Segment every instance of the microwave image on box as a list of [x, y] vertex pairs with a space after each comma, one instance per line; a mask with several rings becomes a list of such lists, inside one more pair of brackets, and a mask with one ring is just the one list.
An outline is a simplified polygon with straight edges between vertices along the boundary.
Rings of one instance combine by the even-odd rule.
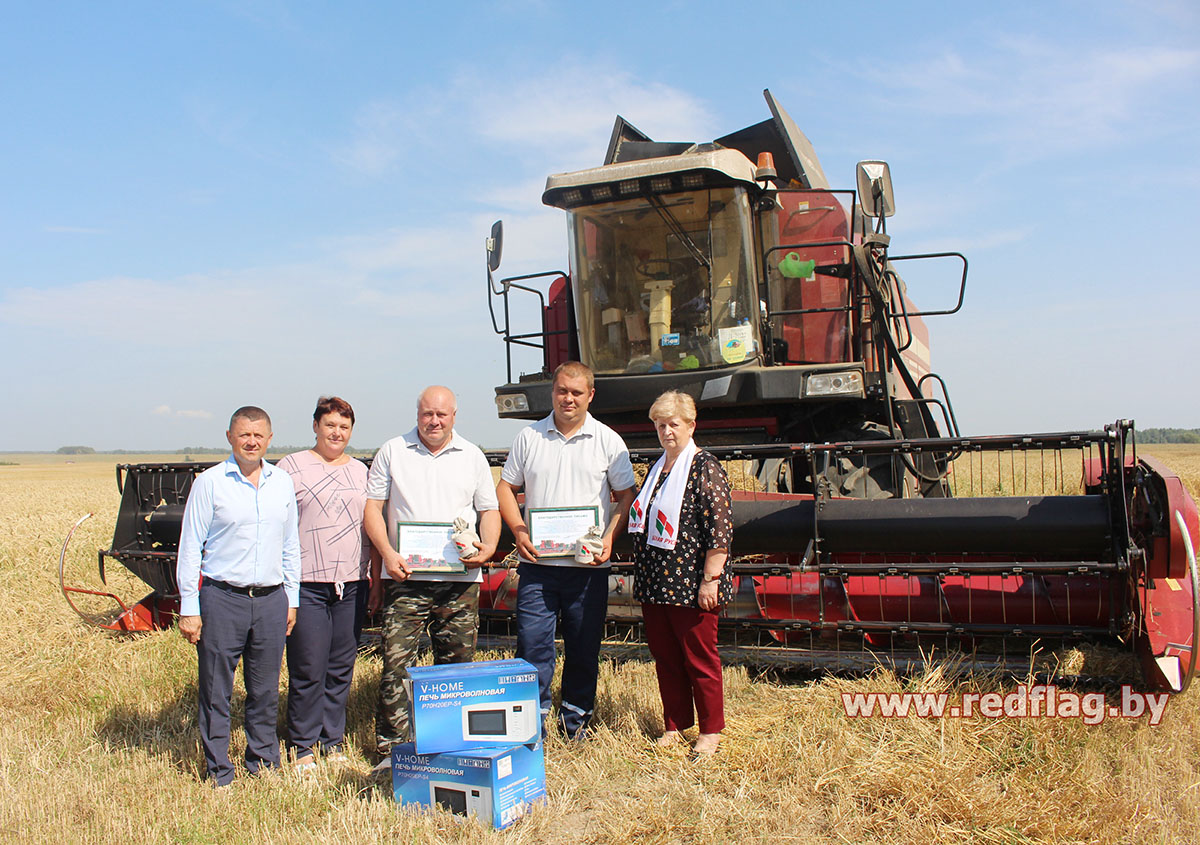
[[532, 700], [506, 702], [490, 702], [465, 705], [462, 709], [463, 739], [470, 741], [484, 741], [493, 740], [499, 743], [524, 743], [534, 740], [538, 733], [539, 706], [537, 702]]
[[436, 781], [429, 781], [431, 806], [440, 806], [455, 814], [464, 816], [471, 815], [489, 824], [492, 822], [492, 807], [490, 788], [446, 781]]

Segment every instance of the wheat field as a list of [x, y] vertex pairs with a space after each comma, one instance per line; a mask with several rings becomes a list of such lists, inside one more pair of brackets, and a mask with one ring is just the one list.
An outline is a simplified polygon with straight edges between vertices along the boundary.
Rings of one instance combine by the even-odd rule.
[[[57, 589], [59, 544], [76, 517], [96, 513], [78, 532], [67, 561], [76, 582], [96, 585], [95, 549], [108, 546], [118, 503], [111, 456], [1, 455], [0, 501], [0, 840], [18, 842], [564, 842], [1194, 842], [1200, 839], [1200, 690], [1172, 699], [1161, 724], [1115, 719], [1093, 727], [1071, 719], [850, 719], [842, 709], [843, 691], [946, 690], [955, 699], [968, 692], [1008, 691], [1016, 681], [998, 676], [955, 680], [936, 663], [915, 677], [899, 677], [882, 668], [866, 677], [779, 678], [726, 667], [727, 730], [721, 751], [712, 761], [692, 762], [683, 747], [662, 752], [649, 740], [661, 727], [653, 668], [635, 659], [605, 661], [600, 680], [596, 735], [587, 743], [567, 744], [551, 736], [546, 746], [548, 803], [510, 830], [498, 834], [471, 821], [398, 807], [387, 789], [371, 786], [362, 749], [370, 746], [379, 662], [368, 654], [359, 663], [349, 711], [350, 763], [323, 765], [313, 779], [284, 774], [261, 780], [239, 777], [232, 789], [214, 793], [200, 780], [203, 764], [195, 728], [195, 652], [174, 631], [128, 638], [89, 628], [70, 612]], [[1200, 447], [1146, 447], [1180, 472], [1194, 495], [1200, 494]], [[109, 583], [134, 600], [143, 594], [131, 578], [112, 571]], [[234, 757], [242, 750], [235, 720]]]

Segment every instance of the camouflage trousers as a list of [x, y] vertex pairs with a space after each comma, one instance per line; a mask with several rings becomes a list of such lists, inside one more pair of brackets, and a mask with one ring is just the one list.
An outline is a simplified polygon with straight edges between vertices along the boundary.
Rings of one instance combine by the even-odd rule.
[[416, 662], [420, 635], [427, 626], [435, 664], [470, 662], [475, 654], [478, 625], [479, 583], [439, 581], [415, 581], [395, 582], [387, 579], [384, 583], [385, 591], [381, 642], [383, 662], [376, 718], [376, 750], [382, 755], [388, 754], [393, 746], [409, 740], [409, 699], [404, 685], [408, 668]]

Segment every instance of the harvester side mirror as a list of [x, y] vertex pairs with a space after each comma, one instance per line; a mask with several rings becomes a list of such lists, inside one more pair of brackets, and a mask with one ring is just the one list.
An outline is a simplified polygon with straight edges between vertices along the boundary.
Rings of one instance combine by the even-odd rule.
[[864, 214], [873, 218], [894, 216], [895, 211], [894, 196], [888, 163], [881, 161], [862, 161], [857, 164], [857, 186], [860, 204]]
[[486, 240], [487, 262], [489, 271], [495, 271], [498, 267], [501, 261], [503, 234], [503, 225], [501, 220], [497, 220], [492, 227], [490, 237]]

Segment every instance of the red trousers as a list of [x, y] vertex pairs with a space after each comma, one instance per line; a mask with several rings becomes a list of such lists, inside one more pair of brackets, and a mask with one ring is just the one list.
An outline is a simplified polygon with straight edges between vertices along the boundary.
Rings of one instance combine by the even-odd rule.
[[655, 664], [666, 730], [682, 730], [694, 725], [693, 710], [697, 713], [700, 733], [718, 733], [724, 728], [723, 685], [720, 659], [717, 649], [718, 612], [691, 607], [655, 604], [642, 604], [645, 634]]

